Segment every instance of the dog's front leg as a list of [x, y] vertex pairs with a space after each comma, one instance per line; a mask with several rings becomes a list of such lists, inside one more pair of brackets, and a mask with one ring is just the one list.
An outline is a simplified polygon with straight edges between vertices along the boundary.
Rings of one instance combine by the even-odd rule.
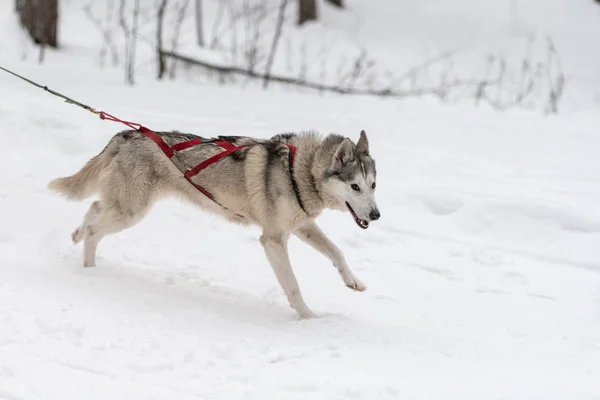
[[297, 280], [292, 269], [287, 248], [288, 235], [267, 235], [264, 232], [260, 239], [265, 251], [267, 257], [281, 286], [285, 293], [291, 306], [295, 309], [302, 318], [311, 318], [316, 317], [304, 302], [298, 284]]
[[294, 231], [295, 235], [302, 240], [330, 259], [338, 270], [346, 286], [354, 290], [360, 291], [364, 291], [368, 288], [354, 274], [348, 265], [343, 254], [339, 248], [329, 240], [325, 234], [313, 221]]

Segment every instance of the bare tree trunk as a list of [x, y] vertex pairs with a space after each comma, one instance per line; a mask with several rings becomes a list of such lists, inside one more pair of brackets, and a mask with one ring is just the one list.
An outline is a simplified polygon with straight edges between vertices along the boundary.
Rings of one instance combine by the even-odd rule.
[[113, 39], [113, 25], [112, 21], [113, 17], [114, 0], [108, 0], [106, 3], [106, 8], [104, 21], [96, 17], [93, 13], [91, 8], [92, 4], [91, 2], [83, 7], [83, 10], [88, 19], [95, 25], [102, 35], [103, 39], [103, 44], [99, 54], [100, 56], [100, 66], [104, 67], [107, 54], [110, 53], [113, 66], [117, 66], [119, 61], [118, 49]]
[[205, 45], [203, 31], [202, 5], [202, 0], [196, 0], [195, 3], [195, 10], [196, 30], [197, 42], [200, 47], [204, 47]]
[[317, 5], [316, 0], [298, 0], [299, 4], [299, 15], [298, 24], [301, 25], [305, 22], [317, 19]]
[[163, 40], [162, 42], [163, 28], [164, 16], [167, 3], [167, 0], [161, 0], [158, 10], [157, 17], [157, 36], [156, 40], [157, 44], [158, 70], [158, 80], [162, 79], [164, 75], [166, 67], [165, 62], [165, 58], [163, 54]]
[[268, 86], [270, 78], [270, 73], [281, 35], [283, 25], [285, 18], [285, 10], [287, 6], [288, 0], [281, 0], [281, 4], [279, 12], [278, 19], [274, 36], [265, 71], [265, 76], [263, 86], [266, 89]]
[[125, 80], [127, 84], [134, 85], [135, 58], [136, 46], [140, 7], [140, 0], [135, 0], [135, 3], [133, 11], [133, 18], [132, 27], [130, 30], [125, 20], [125, 6], [126, 0], [121, 0], [119, 8], [119, 23], [123, 31], [125, 40]]
[[44, 43], [40, 44], [40, 50], [38, 58], [38, 62], [41, 64], [43, 63], [45, 56], [45, 49], [46, 47]]
[[[189, 5], [190, 0], [182, 0], [177, 11], [177, 15], [175, 25], [174, 23], [173, 36], [171, 42], [171, 51], [174, 52], [177, 50], [180, 35], [182, 26], [186, 15], [187, 9]], [[172, 80], [175, 78], [177, 62], [177, 60], [173, 59], [169, 72], [169, 76]]]
[[125, 45], [124, 53], [125, 53], [124, 61], [125, 75], [125, 82], [128, 82], [128, 73], [130, 62], [130, 50], [129, 50], [131, 43], [130, 36], [131, 38], [131, 32], [125, 20], [125, 8], [126, 0], [120, 0], [119, 11], [119, 24], [123, 32]]
[[127, 80], [130, 85], [134, 85], [135, 65], [135, 57], [137, 40], [139, 20], [140, 8], [140, 0], [135, 0], [135, 3], [133, 13], [133, 18], [131, 38], [130, 53]]
[[341, 8], [345, 7], [343, 5], [343, 0], [325, 0], [328, 2], [333, 5], [337, 6], [337, 7]]
[[44, 46], [58, 47], [57, 35], [59, 10], [58, 9], [58, 0], [15, 0], [15, 8], [19, 15], [21, 25], [26, 29], [35, 43]]

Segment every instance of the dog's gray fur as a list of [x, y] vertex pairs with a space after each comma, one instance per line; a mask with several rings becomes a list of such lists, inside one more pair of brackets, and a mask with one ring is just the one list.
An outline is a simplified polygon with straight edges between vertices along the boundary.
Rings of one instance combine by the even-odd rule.
[[[167, 195], [178, 195], [235, 223], [259, 225], [263, 231], [260, 239], [268, 259], [291, 305], [302, 318], [315, 316], [304, 302], [289, 260], [287, 245], [290, 234], [294, 234], [330, 259], [338, 270], [345, 284], [356, 291], [363, 291], [367, 288], [351, 271], [342, 253], [317, 226], [314, 220], [325, 208], [350, 211], [361, 228], [368, 228], [368, 221], [380, 218], [374, 196], [376, 171], [374, 162], [370, 155], [367, 135], [363, 130], [356, 144], [348, 138], [333, 134], [323, 137], [315, 133], [281, 134], [268, 139], [256, 139], [248, 137], [220, 137], [237, 145], [247, 146], [203, 170], [191, 179], [209, 190], [227, 210], [210, 200], [186, 180], [182, 174], [153, 141], [137, 131], [127, 130], [115, 135], [101, 153], [94, 157], [78, 172], [70, 177], [58, 178], [49, 183], [49, 188], [74, 200], [80, 200], [98, 192], [99, 200], [92, 203], [81, 224], [71, 236], [75, 243], [84, 240], [84, 267], [94, 266], [97, 245], [104, 236], [127, 229], [140, 221], [154, 202]], [[217, 145], [206, 143], [178, 152], [180, 159], [189, 170], [209, 157], [222, 151]], [[288, 162], [289, 149], [285, 143], [298, 147], [293, 172], [304, 209], [300, 206], [292, 187]], [[193, 139], [197, 136], [175, 132], [157, 132], [169, 145]]]

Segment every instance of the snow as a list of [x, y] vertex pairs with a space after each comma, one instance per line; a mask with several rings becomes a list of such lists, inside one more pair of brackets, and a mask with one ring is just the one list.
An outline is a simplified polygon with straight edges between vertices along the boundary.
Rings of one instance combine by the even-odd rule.
[[[597, 133], [600, 114], [587, 106], [549, 117], [530, 111], [497, 112], [464, 104], [440, 107], [434, 100], [404, 101], [317, 95], [286, 90], [187, 83], [184, 79], [157, 83], [151, 74], [140, 74], [136, 87], [124, 87], [120, 70], [97, 68], [89, 59], [95, 52], [78, 36], [61, 52], [48, 52], [45, 64], [37, 65], [32, 51], [26, 60], [21, 59], [22, 48], [0, 38], [0, 64], [86, 103], [155, 129], [177, 129], [207, 136], [236, 134], [266, 137], [283, 131], [316, 129], [324, 133], [341, 132], [357, 140], [361, 128], [367, 130], [378, 170], [378, 201], [383, 218], [365, 231], [358, 229], [349, 215], [326, 211], [317, 222], [342, 249], [357, 276], [369, 287], [365, 294], [349, 291], [326, 259], [293, 238], [290, 243], [291, 260], [307, 304], [320, 318], [299, 320], [282, 293], [258, 243], [259, 229], [234, 226], [178, 200], [163, 200], [138, 226], [104, 239], [98, 249], [98, 268], [82, 268], [82, 246], [72, 246], [70, 236], [92, 200], [72, 204], [45, 189], [50, 179], [75, 172], [123, 127], [101, 120], [5, 74], [0, 75], [0, 132], [3, 148], [0, 165], [0, 399], [8, 399], [320, 399], [588, 399], [600, 397], [600, 138]], [[7, 23], [3, 29], [14, 30], [10, 3], [0, 10]], [[586, 22], [596, 10], [591, 6], [574, 6]], [[581, 65], [580, 82], [589, 81], [591, 68]], [[75, 30], [75, 11], [64, 27]], [[559, 40], [577, 37], [578, 26]], [[78, 10], [76, 2], [67, 2], [68, 10]]]

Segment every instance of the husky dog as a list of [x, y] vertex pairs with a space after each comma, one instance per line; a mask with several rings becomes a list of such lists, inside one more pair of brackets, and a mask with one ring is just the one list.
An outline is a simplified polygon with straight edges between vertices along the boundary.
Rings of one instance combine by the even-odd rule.
[[[375, 200], [376, 174], [375, 163], [370, 154], [367, 136], [363, 130], [356, 144], [350, 139], [334, 134], [323, 137], [313, 132], [280, 134], [267, 139], [233, 136], [218, 138], [237, 146], [245, 146], [206, 168], [188, 181], [177, 167], [146, 134], [134, 130], [127, 130], [114, 135], [102, 152], [89, 160], [81, 170], [72, 176], [54, 179], [47, 187], [73, 200], [80, 200], [97, 193], [100, 199], [92, 203], [81, 224], [72, 234], [73, 243], [84, 241], [83, 262], [85, 267], [94, 267], [96, 248], [104, 236], [122, 231], [141, 221], [154, 202], [167, 195], [177, 195], [233, 222], [258, 225], [262, 228], [261, 243], [278, 280], [291, 305], [303, 319], [315, 316], [305, 303], [290, 263], [287, 246], [289, 235], [293, 234], [329, 258], [337, 269], [345, 285], [356, 291], [363, 291], [367, 288], [351, 271], [342, 252], [326, 236], [315, 223], [315, 219], [325, 208], [349, 212], [359, 227], [365, 229], [369, 227], [369, 223], [381, 217]], [[178, 151], [178, 158], [188, 170], [223, 150], [210, 141]], [[201, 137], [175, 131], [155, 133], [170, 146]], [[190, 183], [201, 185], [215, 194], [213, 201]], [[293, 145], [296, 151], [294, 162], [289, 154]]]

